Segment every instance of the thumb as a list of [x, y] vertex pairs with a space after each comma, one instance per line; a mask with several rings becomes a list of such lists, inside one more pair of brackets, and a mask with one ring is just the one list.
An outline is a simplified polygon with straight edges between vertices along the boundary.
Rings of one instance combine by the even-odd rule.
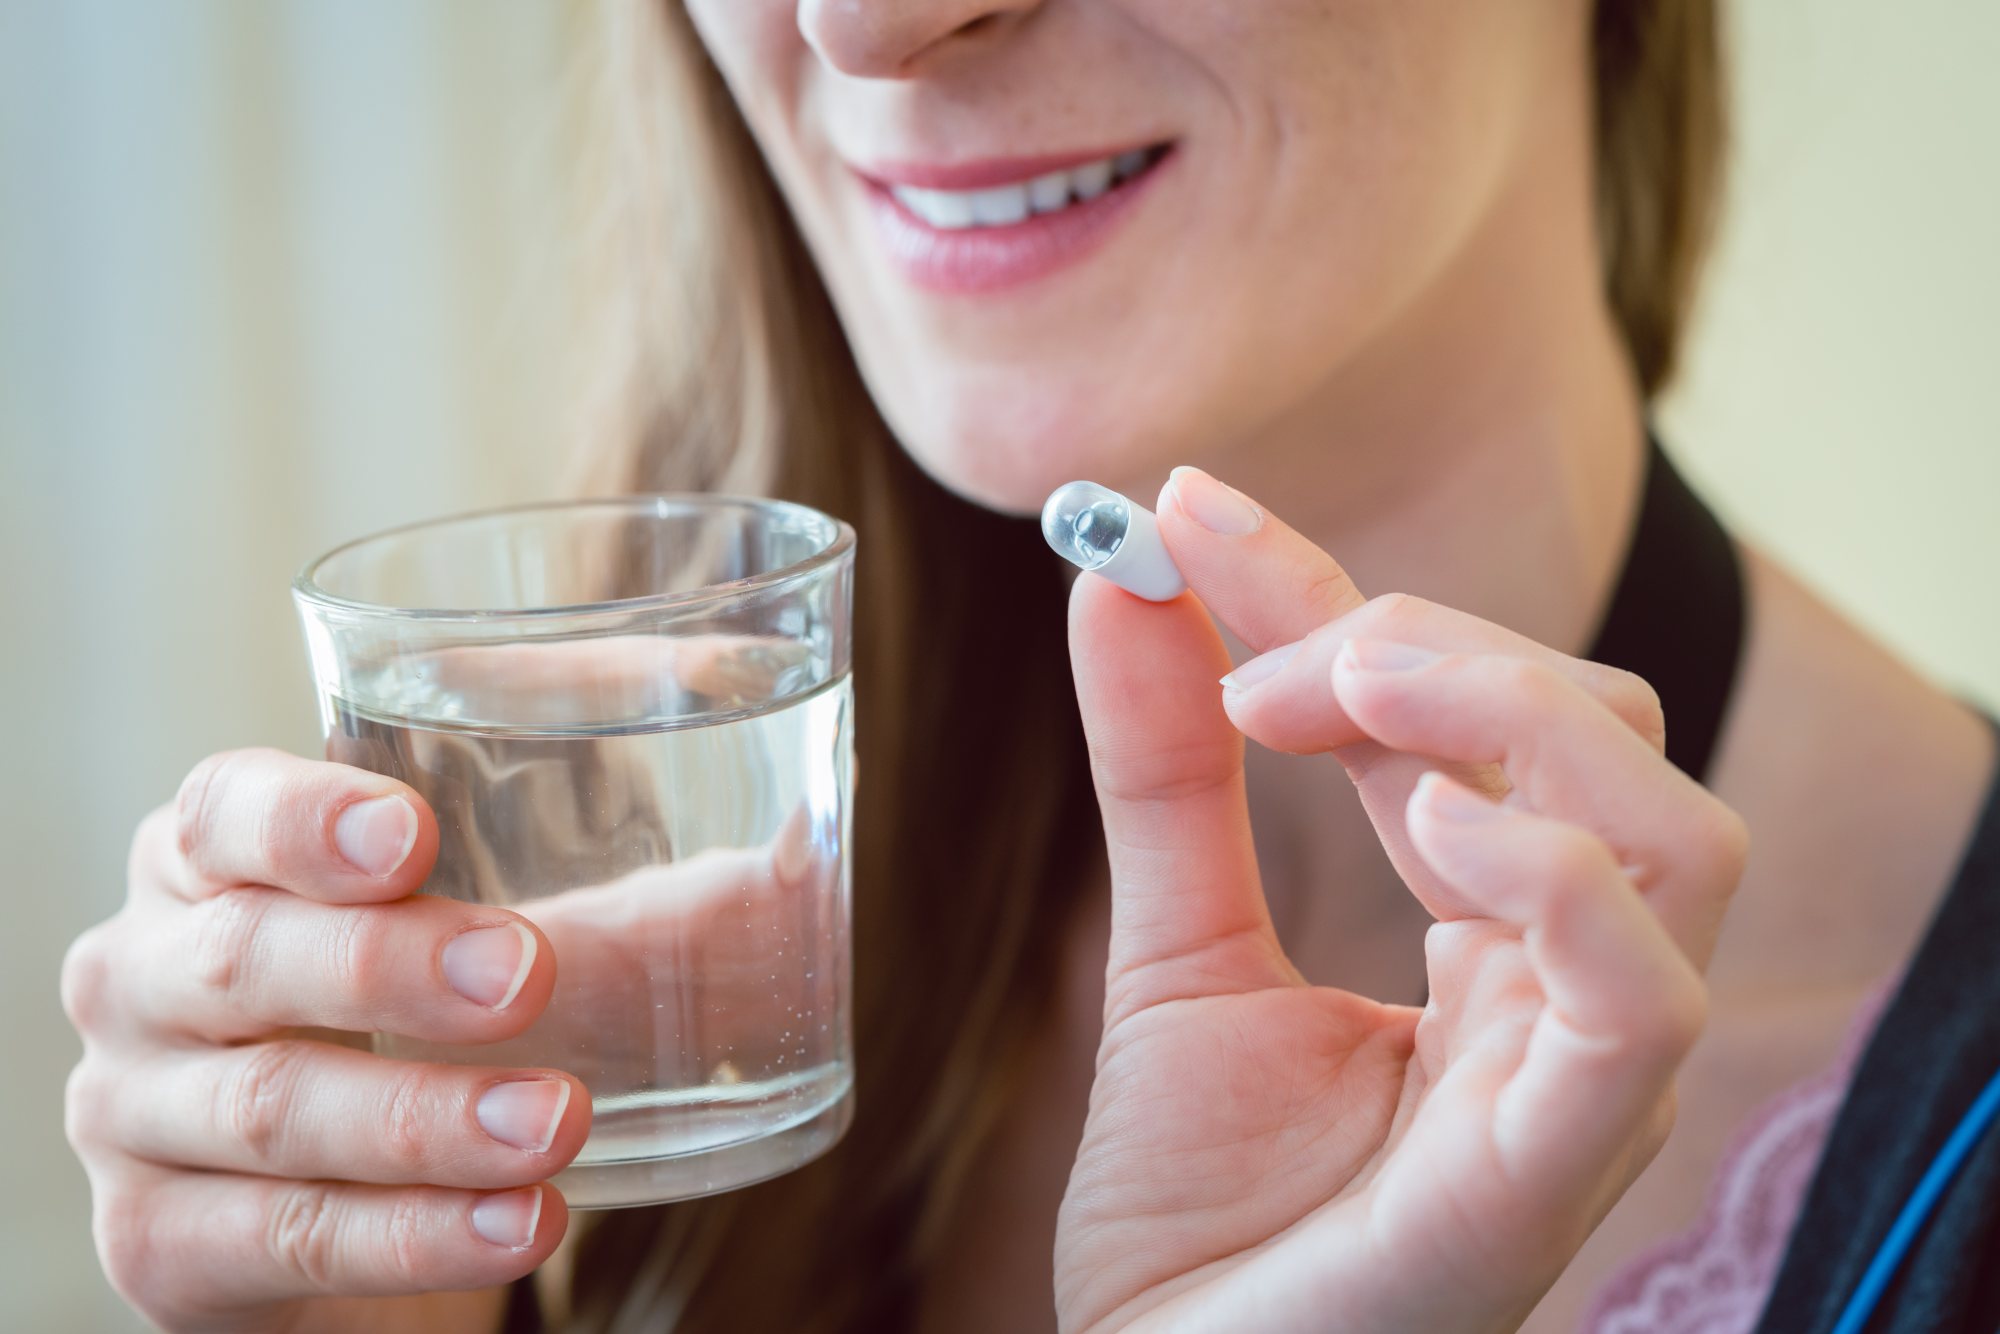
[[1107, 842], [1112, 894], [1112, 930], [1107, 976], [1106, 1024], [1166, 1001], [1296, 984], [1299, 976], [1285, 960], [1272, 929], [1256, 866], [1243, 783], [1243, 738], [1222, 710], [1218, 680], [1231, 664], [1218, 633], [1192, 594], [1161, 605], [1142, 601], [1092, 574], [1076, 579], [1070, 603], [1070, 647], [1076, 685]]

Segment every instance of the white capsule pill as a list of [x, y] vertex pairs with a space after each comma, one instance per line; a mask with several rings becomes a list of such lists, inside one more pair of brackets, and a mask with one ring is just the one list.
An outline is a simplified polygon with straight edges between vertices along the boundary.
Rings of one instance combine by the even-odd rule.
[[1153, 601], [1169, 601], [1185, 590], [1186, 584], [1160, 538], [1154, 513], [1115, 492], [1090, 481], [1075, 481], [1054, 490], [1043, 507], [1041, 522], [1045, 539], [1055, 551], [1080, 569], [1101, 575], [1134, 595]]

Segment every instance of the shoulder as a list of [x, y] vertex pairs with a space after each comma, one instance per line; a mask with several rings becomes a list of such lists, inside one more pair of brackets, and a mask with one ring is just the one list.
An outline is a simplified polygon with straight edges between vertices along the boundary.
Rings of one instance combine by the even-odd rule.
[[1748, 558], [1750, 629], [1737, 695], [1712, 775], [1714, 789], [1743, 815], [1752, 830], [1753, 854], [1709, 978], [1718, 1002], [1831, 990], [1855, 999], [1909, 961], [1957, 872], [1982, 819], [1991, 820], [1997, 737], [1989, 719], [1925, 678], [1772, 562], [1752, 552]]

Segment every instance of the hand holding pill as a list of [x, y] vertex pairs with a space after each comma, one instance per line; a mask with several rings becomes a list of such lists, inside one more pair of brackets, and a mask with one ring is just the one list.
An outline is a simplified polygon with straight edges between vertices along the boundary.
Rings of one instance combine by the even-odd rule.
[[[1108, 491], [1064, 488], [1045, 513], [1105, 578], [1078, 578], [1071, 601], [1071, 653], [1107, 840], [1113, 897], [1105, 1025], [1089, 1119], [1062, 1211], [1057, 1248], [1057, 1308], [1066, 1331], [1245, 1329], [1273, 1331], [1491, 1329], [1496, 1310], [1525, 1315], [1667, 1135], [1674, 1071], [1699, 1032], [1707, 1003], [1702, 974], [1746, 853], [1741, 819], [1664, 759], [1658, 698], [1638, 677], [1548, 649], [1495, 624], [1405, 595], [1365, 598], [1335, 561], [1254, 503], [1201, 472], [1177, 469], [1153, 516]], [[1435, 919], [1427, 940], [1430, 1001], [1419, 1009], [1307, 983], [1284, 955], [1265, 905], [1243, 790], [1244, 737], [1277, 749], [1339, 756], [1399, 874]], [[1123, 541], [1149, 542], [1193, 596], [1168, 595], [1153, 558], [1119, 564], [1118, 514], [1088, 515], [1108, 501], [1125, 505]], [[1211, 614], [1260, 655], [1233, 671]], [[1128, 569], [1149, 571], [1137, 598], [1111, 581]]]

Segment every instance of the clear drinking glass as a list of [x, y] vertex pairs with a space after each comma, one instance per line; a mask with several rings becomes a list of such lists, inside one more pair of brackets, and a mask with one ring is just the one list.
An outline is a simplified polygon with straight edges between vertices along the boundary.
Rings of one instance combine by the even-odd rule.
[[511, 908], [535, 921], [554, 946], [558, 981], [545, 1013], [519, 1037], [496, 1045], [450, 1046], [379, 1034], [375, 1049], [400, 1058], [566, 1069], [590, 1088], [595, 1121], [579, 1158], [555, 1180], [573, 1208], [635, 1205], [723, 1191], [792, 1170], [832, 1146], [851, 1120], [848, 828], [851, 792], [850, 607], [854, 534], [845, 524], [797, 504], [711, 496], [649, 496], [518, 508], [421, 523], [352, 542], [308, 565], [294, 585], [318, 689], [328, 758], [397, 777], [421, 792], [437, 815], [442, 843], [426, 892]]

